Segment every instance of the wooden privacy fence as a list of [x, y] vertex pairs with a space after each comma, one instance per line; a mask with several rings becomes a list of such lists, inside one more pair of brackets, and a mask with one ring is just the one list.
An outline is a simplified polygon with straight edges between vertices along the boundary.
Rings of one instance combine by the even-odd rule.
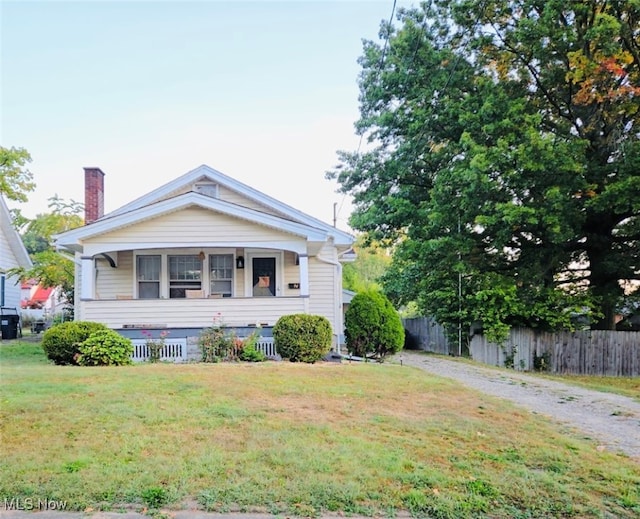
[[402, 319], [406, 334], [405, 346], [409, 349], [418, 349], [434, 353], [444, 354], [447, 355], [454, 352], [453, 347], [457, 352], [457, 345], [450, 345], [446, 337], [444, 328], [429, 317], [420, 317], [416, 318]]
[[518, 370], [533, 370], [541, 368], [553, 373], [617, 376], [640, 376], [640, 332], [631, 332], [596, 330], [573, 332], [538, 332], [528, 329], [512, 329], [508, 340], [501, 346], [491, 343], [482, 335], [474, 335], [471, 340], [470, 353], [474, 360], [488, 364], [512, 367]]

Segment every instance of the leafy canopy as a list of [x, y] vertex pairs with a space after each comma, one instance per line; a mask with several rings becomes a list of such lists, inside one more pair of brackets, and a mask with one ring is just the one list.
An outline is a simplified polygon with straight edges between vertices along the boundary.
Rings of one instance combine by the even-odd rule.
[[13, 147], [7, 148], [0, 146], [0, 193], [10, 200], [25, 202], [27, 201], [27, 194], [35, 189], [35, 184], [33, 181], [33, 176], [26, 167], [26, 164], [32, 160], [30, 154], [26, 149]]
[[383, 61], [383, 44], [365, 41], [361, 64], [359, 131], [368, 135], [370, 148], [366, 153], [339, 152], [340, 164], [328, 177], [337, 178], [343, 192], [353, 195], [356, 206], [350, 224], [374, 238], [394, 242], [393, 262], [384, 279], [385, 291], [398, 303], [416, 300], [422, 310], [451, 327], [480, 320], [498, 341], [513, 324], [547, 328], [570, 326], [572, 315], [589, 313], [595, 328], [612, 328], [616, 311], [626, 302], [621, 280], [640, 280], [640, 145], [638, 141], [640, 69], [640, 4], [636, 1], [437, 0], [418, 8], [399, 10], [397, 26], [383, 23], [379, 36], [389, 40]]
[[74, 264], [72, 259], [57, 252], [53, 243], [54, 235], [83, 225], [83, 219], [79, 214], [82, 210], [82, 205], [72, 200], [67, 202], [55, 195], [49, 199], [49, 206], [51, 212], [37, 215], [35, 219], [29, 220], [22, 226], [27, 228], [21, 237], [32, 259], [33, 266], [29, 268], [17, 267], [9, 271], [18, 277], [22, 280], [35, 279], [45, 288], [60, 287], [64, 297], [69, 305], [73, 305], [74, 297]]

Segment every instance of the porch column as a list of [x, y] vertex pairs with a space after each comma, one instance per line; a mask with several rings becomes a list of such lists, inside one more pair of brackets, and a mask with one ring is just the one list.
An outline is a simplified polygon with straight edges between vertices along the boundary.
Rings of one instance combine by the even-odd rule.
[[300, 290], [300, 294], [303, 299], [303, 305], [304, 313], [309, 314], [309, 271], [308, 254], [300, 254], [299, 257]]
[[94, 298], [95, 284], [95, 279], [94, 258], [90, 256], [81, 256], [81, 283], [80, 298], [83, 300], [92, 299]]
[[300, 285], [300, 293], [301, 297], [309, 297], [309, 271], [308, 254], [299, 254], [299, 263]]

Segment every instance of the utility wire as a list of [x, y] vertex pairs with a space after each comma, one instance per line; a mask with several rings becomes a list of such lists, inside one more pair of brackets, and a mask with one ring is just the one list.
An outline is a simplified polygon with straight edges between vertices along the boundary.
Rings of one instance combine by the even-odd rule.
[[[378, 83], [384, 64], [389, 43], [389, 39], [396, 9], [397, 0], [393, 0], [393, 4], [387, 27], [386, 35], [380, 59], [375, 76], [375, 84]], [[360, 159], [360, 152], [364, 136], [364, 132], [361, 132], [356, 154], [357, 157], [356, 168]], [[343, 207], [346, 196], [346, 193], [343, 193], [343, 196], [336, 214], [335, 219], [338, 219], [341, 211]]]

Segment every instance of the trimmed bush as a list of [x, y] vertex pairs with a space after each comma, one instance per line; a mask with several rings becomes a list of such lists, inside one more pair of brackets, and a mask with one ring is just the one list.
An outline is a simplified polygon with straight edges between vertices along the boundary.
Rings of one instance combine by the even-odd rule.
[[113, 330], [101, 330], [94, 333], [80, 345], [79, 349], [80, 353], [78, 360], [79, 364], [85, 366], [112, 366], [127, 365], [132, 363], [131, 357], [134, 350], [131, 340], [122, 336]]
[[376, 291], [360, 292], [354, 296], [345, 315], [345, 336], [348, 352], [353, 355], [362, 357], [373, 356], [381, 359], [388, 355], [400, 351], [404, 345], [405, 333], [401, 319], [389, 300], [384, 294]]
[[273, 335], [277, 351], [283, 358], [287, 358], [293, 362], [299, 362], [314, 363], [324, 357], [331, 350], [332, 334], [330, 322], [322, 316], [303, 314], [293, 314], [280, 317], [273, 328]]
[[69, 321], [55, 325], [44, 332], [41, 345], [48, 358], [56, 364], [63, 365], [76, 364], [76, 357], [80, 354], [79, 345], [95, 332], [108, 329], [104, 324], [87, 321]]

